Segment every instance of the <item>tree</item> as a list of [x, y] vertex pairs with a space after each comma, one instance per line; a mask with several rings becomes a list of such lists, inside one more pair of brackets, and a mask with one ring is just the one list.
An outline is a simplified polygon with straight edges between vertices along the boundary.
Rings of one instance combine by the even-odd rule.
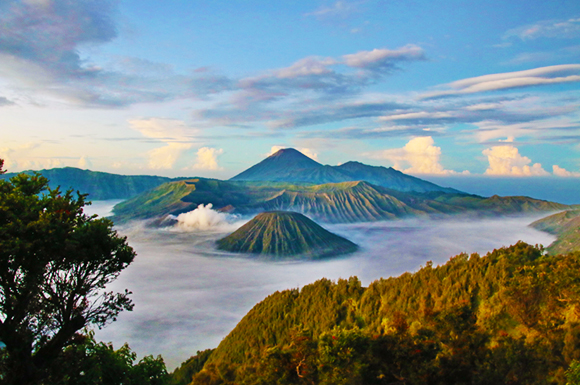
[[[6, 384], [33, 384], [39, 382], [46, 374], [46, 370], [70, 342], [78, 331], [89, 325], [100, 327], [115, 319], [121, 310], [131, 310], [133, 305], [128, 296], [131, 292], [117, 293], [105, 291], [105, 286], [115, 279], [121, 271], [133, 261], [135, 253], [123, 237], [118, 236], [110, 220], [86, 216], [83, 211], [86, 196], [78, 193], [73, 197], [72, 189], [63, 193], [58, 189], [48, 189], [48, 180], [39, 174], [30, 175], [20, 174], [8, 180], [0, 180], [0, 341], [4, 343], [1, 381]], [[4, 164], [0, 159], [0, 174]]]
[[96, 342], [94, 338], [94, 333], [90, 332], [85, 336], [78, 336], [75, 344], [67, 347], [49, 371], [49, 377], [43, 381], [43, 385], [159, 385], [170, 385], [170, 379], [163, 360], [160, 355], [156, 358], [148, 355], [135, 364], [137, 356], [126, 343], [116, 351], [110, 343]]

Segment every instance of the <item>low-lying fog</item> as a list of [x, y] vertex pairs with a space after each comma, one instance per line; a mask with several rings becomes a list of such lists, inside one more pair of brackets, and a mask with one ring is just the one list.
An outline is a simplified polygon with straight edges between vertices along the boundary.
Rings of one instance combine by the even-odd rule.
[[[196, 214], [178, 219], [178, 224], [171, 228], [161, 229], [145, 228], [142, 223], [135, 223], [118, 228], [138, 254], [135, 260], [112, 285], [110, 289], [120, 291], [127, 288], [133, 292], [134, 311], [122, 313], [117, 321], [96, 333], [97, 340], [112, 341], [116, 349], [126, 342], [141, 356], [162, 354], [170, 371], [198, 351], [216, 347], [254, 305], [275, 291], [299, 287], [325, 277], [334, 280], [357, 275], [365, 286], [380, 277], [397, 276], [407, 271], [416, 271], [430, 259], [435, 265], [445, 263], [449, 258], [462, 252], [485, 252], [523, 240], [529, 243], [548, 245], [554, 240], [554, 236], [526, 227], [529, 223], [547, 215], [486, 219], [426, 220], [415, 219], [373, 223], [338, 225], [324, 225], [327, 229], [351, 240], [361, 246], [361, 250], [345, 257], [321, 262], [303, 262], [273, 263], [222, 252], [215, 249], [214, 241], [230, 233], [232, 229], [242, 224], [239, 218], [220, 216], [205, 207]], [[95, 202], [87, 211], [101, 215], [109, 215], [114, 202]]]

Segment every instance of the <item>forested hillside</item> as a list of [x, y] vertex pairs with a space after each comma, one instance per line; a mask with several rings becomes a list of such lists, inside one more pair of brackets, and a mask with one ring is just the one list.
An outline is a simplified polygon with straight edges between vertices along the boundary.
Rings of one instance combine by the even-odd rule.
[[302, 288], [276, 292], [254, 307], [214, 351], [207, 351], [183, 364], [174, 374], [175, 383], [212, 384], [553, 384], [566, 382], [566, 370], [580, 358], [580, 253], [547, 257], [542, 249], [521, 242], [513, 246], [496, 250], [484, 256], [462, 254], [452, 258], [444, 265], [436, 267], [429, 262], [416, 273], [406, 273], [399, 277], [377, 280], [365, 289], [356, 277], [336, 282], [323, 279]]
[[[49, 187], [54, 188], [60, 186], [63, 191], [71, 188], [89, 194], [89, 200], [127, 199], [136, 195], [165, 183], [177, 179], [157, 176], [137, 175], [119, 175], [102, 172], [98, 172], [70, 167], [56, 168], [38, 171], [42, 175], [49, 180]], [[19, 173], [8, 173], [0, 176], [0, 179], [8, 179]], [[23, 172], [31, 175], [34, 171]]]

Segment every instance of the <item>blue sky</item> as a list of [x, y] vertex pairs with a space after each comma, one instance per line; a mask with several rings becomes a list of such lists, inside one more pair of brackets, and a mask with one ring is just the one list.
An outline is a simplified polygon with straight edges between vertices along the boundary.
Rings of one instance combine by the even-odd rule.
[[471, 177], [478, 176], [579, 178], [580, 170], [580, 2], [576, 1], [333, 1], [195, 1], [7, 0], [0, 2], [0, 154], [10, 171], [68, 166], [118, 173], [229, 178], [281, 147], [294, 147], [324, 164], [337, 164], [352, 160], [395, 168], [420, 177]]

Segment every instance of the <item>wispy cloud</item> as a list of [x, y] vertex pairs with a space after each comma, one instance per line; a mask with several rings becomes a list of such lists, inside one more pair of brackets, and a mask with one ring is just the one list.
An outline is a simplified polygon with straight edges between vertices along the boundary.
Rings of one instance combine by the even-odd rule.
[[504, 35], [504, 39], [508, 39], [514, 37], [524, 40], [530, 40], [540, 38], [567, 38], [567, 39], [580, 37], [580, 18], [570, 18], [565, 20], [549, 20], [541, 21], [537, 23], [520, 27], [507, 31]]
[[272, 128], [289, 128], [338, 121], [365, 116], [376, 116], [379, 108], [383, 113], [388, 108], [392, 108], [396, 102], [382, 103], [347, 102], [360, 94], [368, 87], [378, 82], [392, 72], [400, 68], [401, 63], [424, 60], [425, 56], [422, 48], [414, 45], [409, 45], [396, 49], [378, 49], [337, 57], [309, 57], [301, 59], [287, 67], [270, 70], [256, 76], [242, 78], [235, 82], [235, 87], [228, 90], [227, 99], [219, 103], [194, 112], [195, 118], [206, 122], [206, 126], [254, 123], [260, 122]]
[[429, 99], [493, 91], [543, 85], [547, 85], [565, 83], [576, 82], [580, 82], [580, 64], [571, 64], [567, 65], [559, 65], [537, 68], [528, 70], [487, 75], [464, 79], [449, 83], [443, 86], [446, 90], [430, 92], [421, 95], [421, 99]]
[[12, 105], [16, 104], [14, 102], [4, 97], [0, 97], [0, 107]]
[[363, 51], [353, 54], [344, 55], [343, 58], [345, 64], [350, 67], [361, 68], [365, 69], [382, 71], [387, 70], [392, 70], [397, 62], [406, 61], [412, 61], [425, 60], [424, 50], [416, 45], [410, 44], [395, 50], [385, 49], [374, 49], [370, 51]]
[[329, 6], [323, 6], [311, 12], [304, 14], [304, 16], [313, 16], [319, 18], [333, 18], [337, 17], [342, 18], [346, 18], [352, 16], [353, 13], [358, 12], [358, 7], [359, 3], [352, 2], [341, 0], [335, 2]]
[[7, 0], [0, 3], [0, 76], [7, 81], [9, 87], [20, 92], [34, 94], [37, 100], [43, 97], [56, 98], [69, 104], [85, 107], [112, 108], [124, 107], [135, 103], [152, 102], [161, 102], [178, 98], [205, 98], [209, 95], [229, 89], [232, 85], [232, 81], [209, 71], [185, 75], [176, 74], [172, 67], [162, 63], [157, 63], [137, 58], [122, 57], [106, 68], [91, 62], [91, 58], [82, 54], [88, 48], [93, 48], [113, 41], [117, 36], [117, 29], [114, 17], [118, 2], [113, 0], [80, 0], [76, 1], [62, 0]]

